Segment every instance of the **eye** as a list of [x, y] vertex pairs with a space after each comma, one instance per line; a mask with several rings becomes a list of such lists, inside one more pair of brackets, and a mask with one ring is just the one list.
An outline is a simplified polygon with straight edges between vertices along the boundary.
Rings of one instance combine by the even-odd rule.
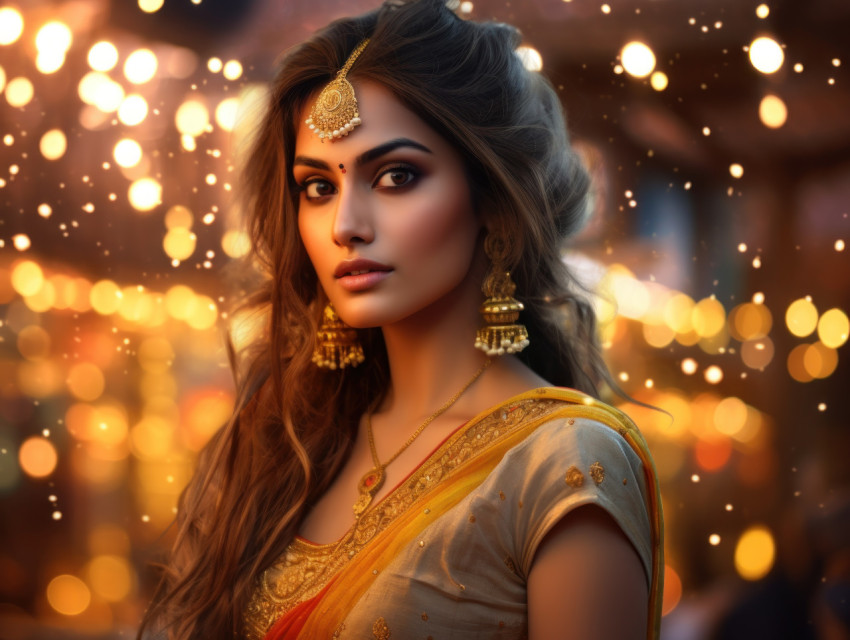
[[420, 175], [415, 170], [409, 167], [404, 166], [402, 167], [392, 167], [387, 169], [380, 174], [373, 185], [373, 188], [384, 189], [392, 189], [406, 186], [414, 181]]
[[321, 199], [336, 193], [336, 188], [329, 182], [327, 180], [315, 178], [307, 181], [302, 185], [301, 189], [306, 198], [309, 200]]

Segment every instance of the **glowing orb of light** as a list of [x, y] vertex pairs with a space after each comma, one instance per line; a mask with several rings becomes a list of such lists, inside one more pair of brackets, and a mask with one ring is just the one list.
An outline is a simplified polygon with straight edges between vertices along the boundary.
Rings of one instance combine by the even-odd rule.
[[196, 100], [188, 100], [179, 106], [175, 115], [175, 123], [178, 130], [181, 134], [196, 137], [201, 135], [209, 125], [209, 113], [207, 107], [202, 103]]
[[127, 168], [134, 167], [141, 161], [142, 155], [142, 149], [138, 142], [129, 138], [123, 138], [115, 146], [113, 150], [113, 156], [117, 164], [122, 167]]
[[758, 18], [763, 19], [767, 18], [770, 12], [770, 10], [767, 4], [759, 4], [756, 9], [756, 14]]
[[658, 91], [662, 91], [666, 89], [669, 83], [668, 76], [664, 72], [660, 71], [656, 71], [651, 74], [650, 80], [650, 84], [654, 90]]
[[223, 67], [223, 64], [221, 59], [217, 57], [213, 57], [208, 60], [207, 65], [208, 70], [213, 73], [217, 73], [221, 71]]
[[159, 10], [164, 4], [164, 0], [138, 0], [138, 5], [140, 9], [144, 12], [149, 13], [153, 13]]
[[732, 163], [729, 168], [730, 175], [734, 178], [738, 179], [742, 177], [744, 173], [744, 169], [743, 166], [737, 163]]
[[48, 51], [40, 51], [37, 55], [35, 64], [38, 71], [46, 75], [54, 73], [62, 67], [65, 61], [65, 54], [61, 51], [50, 50]]
[[128, 197], [131, 205], [134, 209], [144, 212], [149, 211], [161, 204], [162, 198], [162, 186], [158, 181], [152, 178], [142, 178], [133, 182], [130, 186], [128, 192]]
[[29, 476], [35, 478], [42, 478], [48, 476], [54, 471], [58, 461], [58, 456], [56, 450], [50, 441], [43, 437], [39, 436], [33, 436], [24, 441], [21, 446], [18, 453], [18, 457], [21, 468]]
[[141, 95], [136, 94], [132, 94], [125, 97], [118, 109], [118, 119], [124, 124], [128, 126], [138, 125], [147, 117], [148, 107], [147, 103]]
[[111, 555], [100, 555], [92, 559], [87, 568], [89, 581], [94, 592], [108, 602], [119, 602], [128, 596], [133, 584], [133, 572], [127, 560], [119, 556]]
[[760, 119], [764, 125], [770, 128], [780, 128], [785, 124], [788, 115], [787, 108], [783, 100], [777, 96], [773, 95], [766, 95], [761, 101], [759, 107], [759, 115]]
[[72, 33], [68, 26], [61, 22], [57, 21], [51, 21], [42, 26], [37, 33], [35, 41], [36, 47], [39, 52], [47, 51], [60, 52], [64, 54], [70, 48], [73, 38]]
[[120, 308], [121, 300], [120, 298], [121, 294], [120, 290], [116, 283], [110, 280], [100, 280], [92, 286], [89, 292], [89, 300], [92, 308], [100, 315], [109, 315], [114, 313]]
[[250, 240], [248, 236], [245, 232], [238, 230], [229, 230], [222, 236], [221, 244], [222, 248], [226, 255], [232, 258], [240, 258], [246, 255], [250, 249]]
[[752, 66], [764, 74], [771, 74], [780, 69], [784, 61], [784, 53], [781, 46], [774, 40], [770, 37], [762, 36], [753, 40], [749, 47], [749, 56]]
[[516, 53], [522, 62], [524, 67], [529, 71], [538, 72], [542, 70], [543, 64], [542, 56], [535, 48], [528, 46], [521, 46], [516, 49]]
[[9, 7], [0, 8], [0, 45], [8, 45], [16, 42], [22, 33], [24, 25], [23, 17], [20, 12], [13, 8]]
[[60, 129], [52, 129], [43, 134], [39, 143], [39, 148], [42, 155], [49, 160], [56, 160], [62, 157], [65, 153], [67, 149], [67, 140], [65, 135]]
[[90, 47], [87, 57], [87, 61], [89, 65], [94, 71], [105, 72], [114, 68], [118, 61], [119, 55], [117, 49], [111, 42], [105, 41], [99, 41]]
[[233, 131], [236, 123], [239, 100], [238, 98], [226, 98], [219, 103], [215, 110], [215, 119], [217, 124], [224, 130], [229, 132]]
[[150, 49], [138, 49], [130, 54], [125, 62], [123, 69], [124, 74], [128, 81], [134, 84], [143, 84], [151, 80], [156, 73], [158, 65], [157, 57]]
[[183, 227], [174, 227], [167, 232], [163, 240], [163, 248], [166, 254], [171, 258], [175, 260], [184, 260], [190, 257], [195, 251], [197, 238], [195, 234], [189, 230]]
[[786, 324], [789, 331], [794, 335], [798, 337], [806, 337], [815, 331], [818, 323], [818, 313], [814, 304], [809, 299], [801, 298], [791, 303], [786, 311]]
[[656, 59], [655, 55], [650, 47], [643, 43], [638, 41], [633, 41], [626, 44], [621, 51], [620, 56], [621, 62], [627, 73], [635, 77], [642, 78], [647, 76], [655, 69]]
[[747, 529], [740, 537], [736, 545], [734, 556], [734, 562], [736, 570], [742, 578], [753, 581], [761, 579], [769, 572], [773, 565], [775, 557], [775, 543], [771, 531], [763, 526], [754, 526]]
[[47, 588], [47, 599], [53, 609], [62, 614], [69, 616], [79, 615], [87, 609], [91, 602], [91, 593], [85, 583], [75, 576], [64, 574], [53, 578]]
[[5, 94], [7, 102], [13, 107], [22, 107], [26, 105], [32, 100], [34, 93], [34, 88], [32, 82], [28, 79], [24, 77], [17, 77], [10, 80], [6, 85]]
[[836, 350], [847, 342], [850, 331], [850, 321], [842, 309], [834, 308], [827, 311], [821, 316], [817, 326], [818, 335], [822, 343], [828, 347]]
[[28, 250], [31, 246], [31, 240], [28, 235], [23, 233], [13, 235], [12, 242], [15, 249], [21, 252]]
[[711, 384], [716, 384], [723, 380], [723, 371], [719, 366], [715, 365], [710, 365], [705, 371], [704, 376], [706, 381]]
[[95, 364], [88, 362], [80, 362], [72, 367], [68, 375], [66, 383], [73, 396], [81, 400], [89, 402], [95, 400], [101, 396], [105, 388], [105, 378], [101, 369]]
[[242, 64], [236, 60], [231, 60], [224, 64], [222, 72], [223, 76], [228, 80], [234, 81], [241, 77], [243, 70]]

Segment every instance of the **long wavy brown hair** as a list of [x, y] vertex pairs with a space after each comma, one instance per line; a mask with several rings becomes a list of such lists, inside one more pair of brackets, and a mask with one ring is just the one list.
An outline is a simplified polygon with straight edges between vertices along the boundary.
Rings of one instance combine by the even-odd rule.
[[374, 12], [335, 22], [286, 54], [272, 85], [267, 109], [246, 162], [242, 181], [255, 262], [263, 273], [262, 283], [246, 304], [267, 316], [265, 329], [239, 358], [237, 403], [233, 418], [208, 444], [180, 501], [177, 538], [159, 589], [139, 635], [155, 628], [176, 639], [232, 637], [242, 632], [242, 620], [258, 576], [280, 556], [295, 535], [308, 507], [325, 492], [349, 454], [361, 414], [385, 393], [389, 380], [387, 358], [380, 328], [359, 330], [367, 361], [357, 369], [322, 371], [310, 362], [317, 328], [326, 301], [297, 229], [298, 198], [291, 172], [298, 119], [309, 97], [334, 76], [364, 37], [371, 40], [347, 76], [354, 83], [367, 80], [382, 84], [454, 146], [463, 156], [476, 206], [490, 230], [508, 240], [507, 261], [525, 309], [522, 318], [531, 336], [531, 345], [518, 357], [552, 384], [577, 388], [596, 395], [598, 382], [610, 379], [598, 349], [594, 313], [561, 259], [562, 242], [581, 227], [587, 215], [588, 177], [568, 141], [561, 105], [546, 78], [525, 69], [515, 50], [521, 35], [505, 24], [470, 22], [457, 17], [441, 0], [388, 2]]

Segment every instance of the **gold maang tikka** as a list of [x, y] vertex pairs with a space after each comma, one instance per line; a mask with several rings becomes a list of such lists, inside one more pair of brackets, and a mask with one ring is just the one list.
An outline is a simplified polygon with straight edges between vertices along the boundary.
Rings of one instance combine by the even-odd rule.
[[336, 78], [326, 85], [319, 95], [310, 112], [310, 116], [305, 122], [311, 131], [317, 134], [320, 139], [332, 141], [348, 135], [361, 121], [358, 110], [358, 106], [353, 87], [346, 77], [353, 64], [369, 42], [368, 37], [356, 47], [337, 74]]

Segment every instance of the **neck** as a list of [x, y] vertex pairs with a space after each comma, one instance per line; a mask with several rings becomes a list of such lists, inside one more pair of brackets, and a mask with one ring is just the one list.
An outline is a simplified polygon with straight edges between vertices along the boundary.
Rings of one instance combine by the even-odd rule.
[[398, 323], [383, 327], [391, 374], [391, 383], [388, 395], [381, 407], [381, 411], [401, 413], [412, 418], [429, 415], [459, 390], [486, 361], [486, 356], [473, 346], [480, 319], [478, 313], [480, 295], [472, 295], [460, 286], [454, 300], [445, 300], [443, 304], [432, 305], [425, 310]]

